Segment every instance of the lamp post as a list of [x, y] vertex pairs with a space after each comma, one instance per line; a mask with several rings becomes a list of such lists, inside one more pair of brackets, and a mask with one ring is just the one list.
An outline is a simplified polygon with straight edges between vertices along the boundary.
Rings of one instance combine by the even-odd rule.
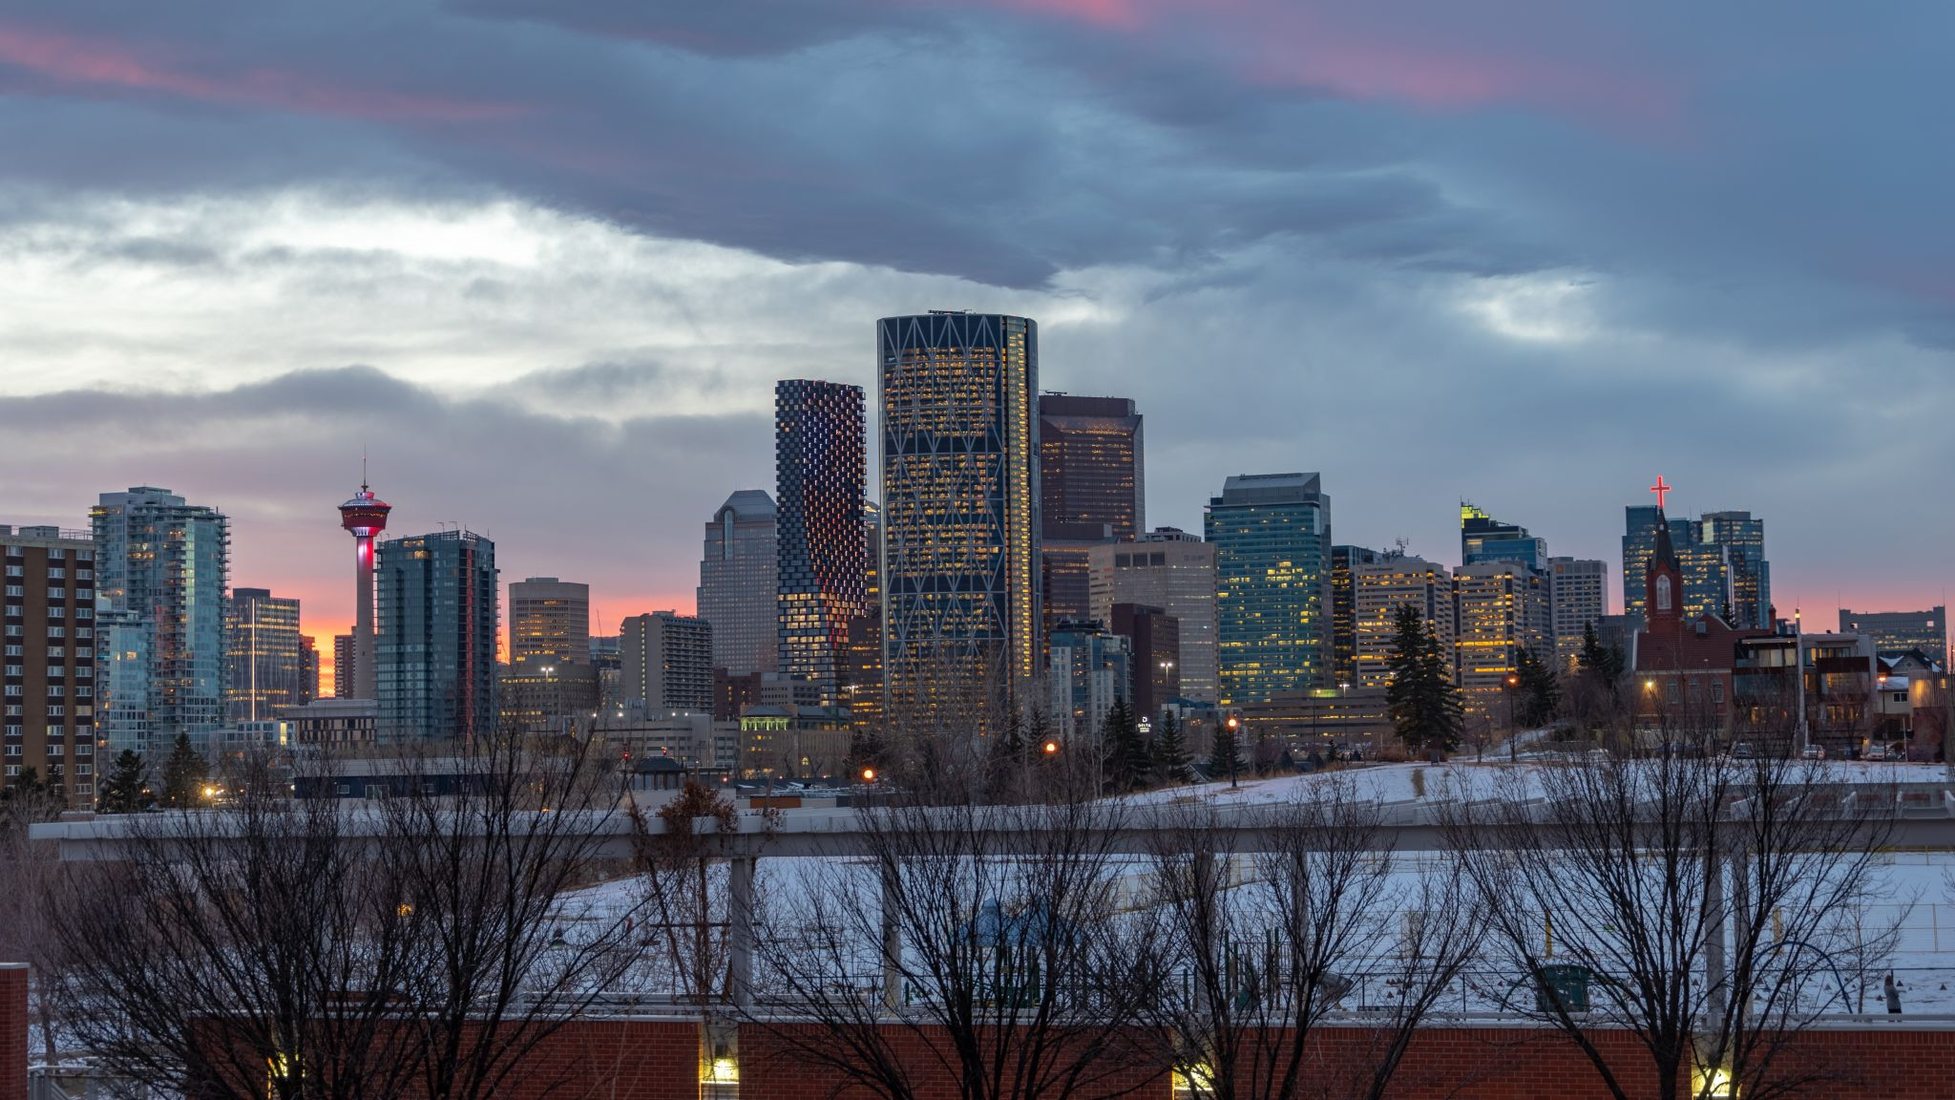
[[1240, 725], [1239, 718], [1231, 713], [1227, 718], [1225, 723], [1230, 735], [1229, 742], [1229, 771], [1230, 785], [1232, 789], [1238, 789], [1238, 761], [1240, 753], [1239, 731]]
[[1517, 762], [1517, 748], [1518, 734], [1515, 721], [1515, 695], [1520, 683], [1520, 679], [1517, 674], [1509, 674], [1505, 679], [1507, 690], [1510, 762]]

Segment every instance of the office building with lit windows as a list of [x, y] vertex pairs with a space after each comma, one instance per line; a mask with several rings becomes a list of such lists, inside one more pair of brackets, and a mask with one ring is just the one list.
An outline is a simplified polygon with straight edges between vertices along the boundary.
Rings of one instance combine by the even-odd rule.
[[1730, 573], [1730, 604], [1734, 627], [1768, 629], [1772, 626], [1770, 566], [1765, 556], [1763, 520], [1746, 511], [1705, 512], [1695, 523], [1695, 541], [1701, 545], [1720, 546], [1725, 549]]
[[881, 563], [882, 553], [881, 510], [874, 502], [863, 501], [862, 535], [866, 549], [867, 568], [864, 611], [850, 619], [838, 671], [838, 703], [847, 710], [851, 727], [859, 731], [872, 731], [880, 727], [883, 713], [883, 672]]
[[1093, 546], [1090, 551], [1090, 618], [1105, 622], [1114, 621], [1114, 605], [1123, 603], [1159, 607], [1176, 620], [1178, 631], [1178, 697], [1213, 704], [1218, 698], [1216, 548], [1198, 536], [1172, 527], [1161, 527], [1140, 537], [1137, 541]]
[[300, 600], [274, 596], [267, 588], [234, 588], [229, 598], [226, 615], [227, 702], [228, 716], [232, 722], [255, 722], [276, 720], [285, 709], [310, 701], [306, 662], [307, 647], [300, 631]]
[[[1742, 510], [1708, 513], [1698, 519], [1668, 520], [1668, 535], [1682, 574], [1681, 612], [1691, 619], [1705, 614], [1730, 615], [1732, 625], [1744, 629], [1769, 629], [1771, 616], [1770, 567], [1764, 555], [1763, 521]], [[1647, 575], [1662, 513], [1654, 506], [1632, 506], [1625, 508], [1625, 533], [1622, 539], [1624, 612], [1640, 616], [1646, 614], [1643, 580]]]
[[[98, 647], [96, 716], [97, 735], [113, 754], [130, 748], [156, 761], [182, 733], [201, 751], [210, 750], [210, 734], [224, 725], [226, 709], [225, 623], [229, 535], [228, 517], [211, 507], [188, 504], [185, 498], [157, 487], [133, 487], [125, 492], [103, 493], [90, 515], [96, 560], [96, 597], [104, 616], [95, 636]], [[77, 617], [93, 616], [95, 610], [77, 608]]]
[[775, 454], [777, 526], [777, 661], [780, 672], [817, 684], [823, 706], [837, 702], [841, 668], [849, 641], [850, 624], [866, 612], [869, 565], [862, 521], [866, 482], [866, 428], [864, 392], [860, 387], [824, 381], [798, 379], [777, 381], [775, 392]]
[[1356, 615], [1353, 567], [1375, 563], [1385, 556], [1378, 551], [1353, 545], [1337, 545], [1332, 548], [1331, 580], [1332, 666], [1333, 679], [1340, 685], [1356, 682]]
[[1367, 690], [1384, 688], [1391, 680], [1390, 661], [1396, 638], [1396, 622], [1400, 607], [1411, 606], [1418, 610], [1429, 633], [1439, 641], [1442, 652], [1452, 653], [1456, 622], [1453, 580], [1445, 566], [1414, 556], [1380, 557], [1373, 561], [1352, 566], [1354, 677], [1339, 683]]
[[4, 727], [0, 727], [1, 790], [24, 783], [31, 773], [78, 809], [94, 806], [96, 729], [95, 546], [91, 533], [40, 526], [0, 526], [0, 556], [4, 561], [4, 603], [0, 603], [0, 632], [4, 632], [4, 661], [0, 663], [0, 698], [4, 703]]
[[1545, 663], [1552, 655], [1550, 584], [1547, 575], [1516, 561], [1492, 561], [1462, 566], [1454, 572], [1456, 627], [1454, 636], [1455, 676], [1468, 715], [1504, 724], [1509, 720], [1507, 678], [1517, 672], [1520, 651], [1525, 648]]
[[1517, 561], [1538, 572], [1547, 568], [1547, 550], [1545, 540], [1531, 536], [1526, 528], [1498, 520], [1471, 503], [1461, 501], [1461, 540], [1463, 565], [1495, 561]]
[[532, 577], [509, 585], [510, 657], [502, 682], [497, 705], [505, 725], [534, 732], [557, 732], [569, 729], [575, 717], [594, 711], [599, 697], [598, 677], [591, 646], [589, 585], [550, 577]]
[[775, 502], [764, 490], [740, 490], [731, 494], [706, 525], [696, 600], [698, 616], [712, 624], [714, 664], [733, 675], [776, 671], [778, 657], [777, 572], [777, 511]]
[[883, 619], [885, 699], [889, 720], [908, 725], [960, 723], [982, 728], [1030, 699], [1029, 688], [1039, 673], [1041, 606], [1037, 325], [1025, 317], [934, 310], [927, 314], [885, 318], [877, 323], [879, 396], [882, 423]]
[[1087, 618], [1090, 604], [1090, 547], [1108, 542], [1134, 539], [1144, 529], [1144, 464], [1143, 419], [1131, 399], [1048, 393], [1039, 396], [1040, 505], [1043, 567], [1042, 598], [1048, 631], [1060, 621]]
[[1267, 701], [1279, 694], [1330, 686], [1332, 656], [1329, 587], [1331, 559], [1330, 504], [1316, 472], [1232, 476], [1226, 480], [1222, 495], [1211, 498], [1205, 519], [1206, 540], [1216, 547], [1220, 703], [1226, 707]]
[[1606, 563], [1599, 560], [1556, 557], [1549, 560], [1550, 595], [1556, 668], [1572, 672], [1582, 647], [1586, 628], [1592, 625], [1599, 629], [1605, 615]]
[[1088, 621], [1063, 623], [1049, 638], [1049, 670], [1047, 678], [1051, 693], [1049, 712], [1055, 733], [1063, 739], [1097, 738], [1110, 711], [1118, 701], [1132, 707], [1133, 661], [1130, 639], [1107, 630], [1103, 623]]
[[376, 684], [379, 740], [396, 743], [435, 739], [468, 739], [498, 733], [498, 685], [496, 672], [500, 592], [493, 541], [467, 530], [448, 530], [376, 543]]
[[1842, 634], [1862, 635], [1871, 639], [1876, 652], [1883, 655], [1903, 654], [1916, 649], [1935, 662], [1945, 661], [1948, 648], [1946, 610], [1943, 604], [1919, 611], [1867, 612], [1841, 608], [1838, 613], [1838, 631]]

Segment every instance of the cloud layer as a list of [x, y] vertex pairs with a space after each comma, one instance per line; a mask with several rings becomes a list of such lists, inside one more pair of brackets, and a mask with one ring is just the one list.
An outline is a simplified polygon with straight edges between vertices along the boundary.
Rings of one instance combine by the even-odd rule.
[[1738, 9], [1397, 2], [1352, 9], [1261, 0], [819, 0], [735, 6], [576, 0], [171, 5], [27, 0], [0, 17], [0, 268], [0, 430], [35, 458], [0, 494], [0, 519], [75, 521], [96, 492], [146, 481], [227, 506], [237, 515], [237, 580], [300, 589], [332, 620], [346, 604], [332, 516], [364, 443], [402, 529], [455, 519], [498, 536], [506, 575], [579, 575], [624, 604], [686, 601], [702, 522], [727, 491], [772, 481], [768, 408], [773, 378], [809, 374], [871, 384], [873, 318], [941, 305], [1010, 310], [1039, 318], [1048, 387], [1135, 395], [1149, 415], [1151, 516], [1190, 527], [1223, 475], [1246, 470], [1322, 469], [1342, 539], [1451, 555], [1453, 504], [1464, 495], [1547, 536], [1556, 552], [1615, 559], [1621, 507], [1661, 468], [1685, 509], [1747, 507], [1766, 516], [1782, 604], [1939, 602], [1955, 524], [1918, 494], [1952, 459], [1955, 234], [1941, 195], [1955, 155], [1939, 93], [1955, 17], [1936, 8], [1851, 13], [1820, 4]]

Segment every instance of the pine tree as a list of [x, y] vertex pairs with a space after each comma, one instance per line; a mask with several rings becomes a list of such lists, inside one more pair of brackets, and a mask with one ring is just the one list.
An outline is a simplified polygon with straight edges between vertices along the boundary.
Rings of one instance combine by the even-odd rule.
[[202, 803], [202, 789], [208, 779], [208, 769], [205, 760], [192, 746], [187, 734], [179, 733], [163, 768], [163, 804], [171, 808], [181, 809], [194, 807]]
[[1148, 753], [1132, 711], [1124, 699], [1116, 699], [1102, 725], [1101, 735], [1108, 789], [1116, 793], [1133, 790], [1142, 785], [1148, 765]]
[[1392, 674], [1387, 693], [1388, 710], [1400, 740], [1412, 751], [1449, 752], [1457, 747], [1463, 722], [1463, 711], [1457, 688], [1452, 684], [1447, 657], [1435, 633], [1427, 630], [1423, 615], [1412, 605], [1404, 605], [1395, 613], [1393, 649], [1387, 662]]
[[1175, 713], [1170, 709], [1164, 714], [1161, 726], [1154, 743], [1154, 769], [1161, 782], [1170, 786], [1188, 782], [1190, 761]]
[[1521, 648], [1517, 656], [1516, 673], [1519, 683], [1515, 689], [1519, 694], [1517, 715], [1520, 725], [1527, 728], [1538, 728], [1552, 721], [1559, 708], [1561, 695], [1558, 679], [1553, 668], [1536, 658], [1530, 649]]
[[98, 799], [98, 809], [104, 813], [129, 813], [145, 811], [154, 807], [155, 799], [147, 780], [147, 767], [140, 754], [126, 748], [117, 757], [110, 772], [102, 782]]
[[1209, 779], [1215, 781], [1227, 777], [1233, 784], [1242, 767], [1239, 742], [1236, 731], [1227, 718], [1217, 723], [1207, 767]]
[[1621, 650], [1612, 646], [1603, 646], [1592, 621], [1584, 625], [1583, 644], [1577, 658], [1578, 669], [1585, 676], [1606, 687], [1612, 697], [1618, 696], [1620, 681], [1625, 670], [1626, 660]]

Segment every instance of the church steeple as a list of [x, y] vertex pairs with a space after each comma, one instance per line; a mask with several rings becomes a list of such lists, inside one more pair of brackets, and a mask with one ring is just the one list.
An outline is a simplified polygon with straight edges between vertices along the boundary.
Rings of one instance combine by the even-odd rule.
[[1647, 567], [1645, 613], [1649, 622], [1681, 622], [1683, 607], [1682, 571], [1668, 528], [1667, 518], [1659, 505], [1657, 517], [1655, 546]]

